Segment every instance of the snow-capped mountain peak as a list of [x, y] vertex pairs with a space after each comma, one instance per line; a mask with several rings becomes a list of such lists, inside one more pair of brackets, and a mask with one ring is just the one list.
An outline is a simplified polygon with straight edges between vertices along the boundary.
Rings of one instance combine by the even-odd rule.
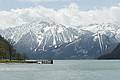
[[[54, 55], [63, 53], [68, 54], [64, 52], [69, 52], [69, 49], [70, 47], [72, 51], [69, 53], [76, 53], [76, 55], [87, 57], [90, 56], [96, 56], [101, 55], [98, 53], [102, 53], [106, 50], [112, 45], [117, 43], [118, 41], [116, 37], [119, 35], [115, 35], [119, 32], [119, 26], [112, 24], [91, 24], [87, 26], [82, 25], [80, 26], [65, 26], [61, 24], [58, 24], [50, 20], [46, 21], [42, 20], [44, 21], [35, 21], [31, 23], [27, 24], [20, 25], [13, 28], [9, 28], [3, 31], [1, 31], [1, 35], [2, 35], [7, 39], [11, 39], [15, 41], [16, 43], [15, 45], [17, 49], [21, 48], [20, 51], [22, 51], [26, 53], [41, 53], [45, 51], [46, 52], [50, 50], [53, 51], [50, 53], [58, 53]], [[90, 55], [91, 53], [95, 53], [95, 55]], [[92, 49], [96, 48], [95, 49], [95, 50]], [[66, 51], [67, 49], [68, 51]]]

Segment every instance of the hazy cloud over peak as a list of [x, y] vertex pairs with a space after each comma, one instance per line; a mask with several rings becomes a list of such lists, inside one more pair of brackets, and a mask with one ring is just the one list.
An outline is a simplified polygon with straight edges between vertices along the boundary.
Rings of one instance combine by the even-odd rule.
[[29, 23], [33, 21], [44, 20], [50, 19], [56, 22], [56, 23], [65, 25], [70, 26], [72, 25], [73, 26], [85, 25], [97, 23], [118, 23], [119, 25], [120, 17], [120, 6], [113, 6], [109, 8], [98, 9], [94, 10], [90, 10], [86, 11], [80, 10], [79, 6], [76, 5], [78, 4], [72, 3], [70, 5], [65, 7], [65, 8], [58, 9], [56, 10], [49, 8], [43, 7], [43, 6], [27, 8], [19, 9], [13, 9], [9, 11], [0, 11], [0, 29], [5, 29], [11, 26], [14, 26], [22, 24]]

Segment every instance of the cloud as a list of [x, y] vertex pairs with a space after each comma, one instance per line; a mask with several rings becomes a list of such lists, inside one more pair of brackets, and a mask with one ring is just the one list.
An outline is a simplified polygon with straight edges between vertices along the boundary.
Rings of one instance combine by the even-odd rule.
[[74, 3], [71, 3], [70, 5], [64, 8], [63, 8], [56, 10], [48, 8], [43, 7], [43, 6], [34, 7], [22, 9], [18, 9], [9, 11], [0, 11], [0, 29], [5, 29], [9, 27], [18, 25], [28, 23], [35, 21], [45, 20], [47, 21], [52, 20], [59, 24], [62, 24], [68, 26], [74, 26], [85, 25], [97, 23], [115, 23], [120, 24], [120, 6], [115, 6], [108, 8], [99, 9], [86, 11], [81, 11], [78, 6]]

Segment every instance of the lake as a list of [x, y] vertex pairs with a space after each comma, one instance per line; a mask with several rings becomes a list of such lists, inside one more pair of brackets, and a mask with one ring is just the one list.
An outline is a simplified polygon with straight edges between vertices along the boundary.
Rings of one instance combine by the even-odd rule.
[[120, 61], [118, 60], [56, 60], [55, 59], [54, 64], [0, 64], [0, 80], [120, 80]]

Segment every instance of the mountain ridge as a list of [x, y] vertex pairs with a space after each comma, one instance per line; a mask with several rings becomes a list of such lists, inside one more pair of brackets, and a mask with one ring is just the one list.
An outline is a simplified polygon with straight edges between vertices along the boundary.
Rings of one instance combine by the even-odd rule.
[[[99, 29], [99, 25], [101, 28], [101, 25], [105, 27], [107, 26], [108, 27], [113, 27], [113, 25], [107, 24], [97, 24], [93, 24], [90, 26], [94, 26], [99, 30], [95, 30], [98, 32], [91, 32], [91, 30], [88, 30], [84, 28], [83, 29], [80, 27], [70, 26], [70, 27], [62, 25], [63, 24], [56, 24], [55, 22], [49, 21], [51, 22], [41, 21], [42, 22], [36, 21], [38, 22], [29, 23], [31, 24], [26, 24], [5, 30], [2, 32], [1, 33], [5, 38], [9, 38], [14, 40], [16, 43], [15, 45], [18, 51], [22, 51], [28, 55], [31, 53], [32, 56], [35, 53], [40, 54], [47, 53], [46, 57], [47, 57], [51, 56], [53, 58], [55, 58], [56, 56], [54, 55], [60, 54], [61, 58], [63, 57], [64, 58], [66, 54], [66, 56], [67, 58], [74, 57], [82, 58], [82, 56], [85, 58], [91, 58], [90, 56], [94, 56], [92, 58], [94, 58], [100, 55], [106, 50], [106, 48], [112, 47], [112, 43], [113, 44], [117, 43], [114, 33], [115, 32], [110, 31], [109, 28], [108, 29]], [[59, 49], [61, 49], [61, 45], [63, 47], [63, 51], [61, 54], [61, 50], [59, 53]], [[94, 47], [96, 51], [94, 53]], [[86, 47], [89, 46], [90, 48], [90, 49]], [[71, 49], [71, 52], [68, 51]], [[78, 46], [76, 49], [76, 45]], [[49, 55], [47, 54], [50, 54], [51, 52], [51, 55]], [[77, 54], [75, 53], [79, 53], [79, 55]], [[59, 57], [59, 56], [57, 57], [58, 59]], [[18, 49], [21, 48], [23, 49]], [[62, 55], [65, 54], [64, 56]], [[93, 53], [92, 51], [93, 49]], [[98, 53], [97, 51], [98, 49]], [[110, 32], [107, 32], [108, 31]], [[53, 55], [53, 57], [52, 56]]]

